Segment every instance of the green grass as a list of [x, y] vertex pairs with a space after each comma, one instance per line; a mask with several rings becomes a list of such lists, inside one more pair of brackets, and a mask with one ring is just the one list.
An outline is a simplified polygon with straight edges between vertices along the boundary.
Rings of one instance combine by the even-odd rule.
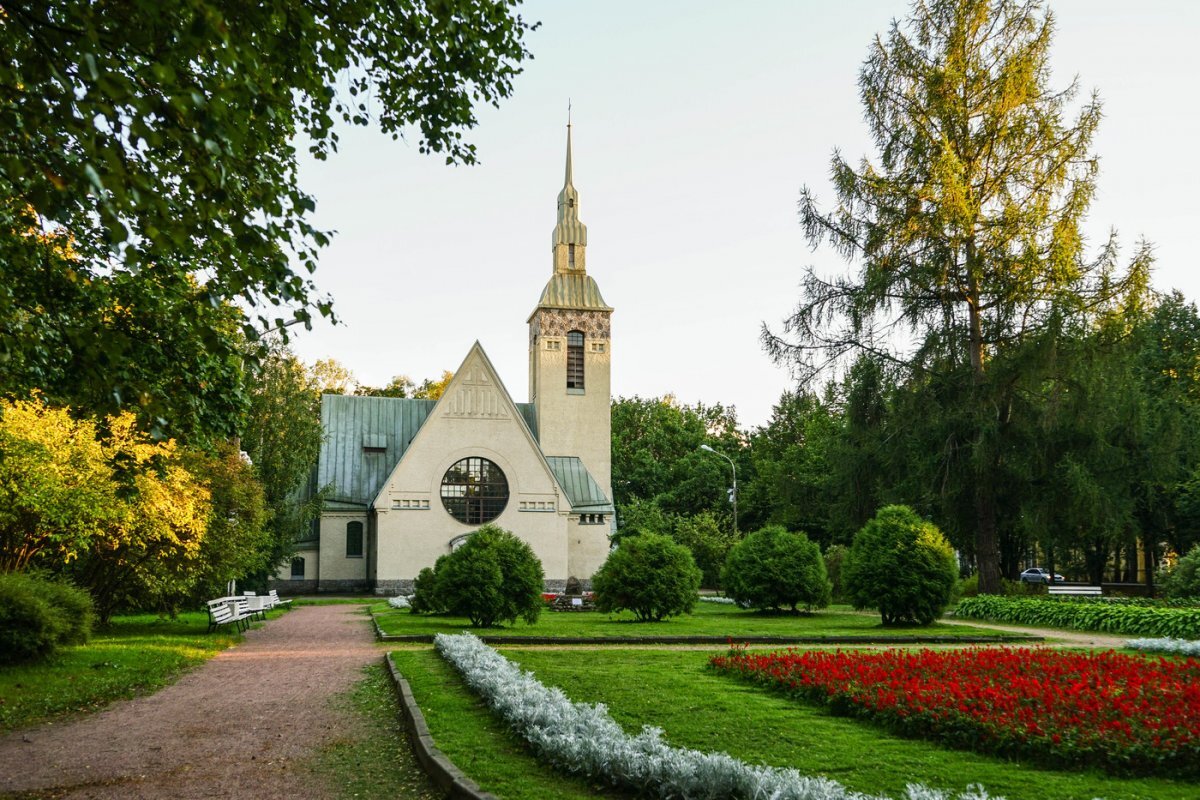
[[224, 630], [207, 635], [207, 613], [186, 611], [173, 620], [150, 614], [116, 616], [108, 627], [97, 630], [87, 644], [65, 647], [46, 661], [0, 667], [0, 733], [65, 715], [99, 710], [113, 701], [150, 693], [172, 682], [185, 670], [205, 661], [240, 640], [240, 634]]
[[396, 694], [382, 665], [374, 664], [364, 669], [364, 677], [349, 690], [334, 698], [335, 705], [355, 720], [350, 734], [328, 744], [307, 765], [317, 779], [333, 790], [333, 796], [339, 798], [403, 798], [407, 800], [438, 800], [442, 796], [415, 760], [399, 717]]
[[[561, 687], [574, 701], [605, 702], [614, 718], [632, 733], [644, 725], [660, 726], [670, 744], [708, 751], [723, 751], [749, 762], [796, 768], [804, 773], [826, 775], [857, 791], [900, 796], [909, 781], [958, 791], [978, 782], [994, 795], [1045, 800], [1076, 800], [1102, 796], [1110, 800], [1191, 800], [1200, 794], [1200, 785], [1167, 780], [1115, 778], [1101, 773], [1056, 771], [945, 748], [932, 743], [896, 737], [860, 721], [831, 716], [826, 712], [711, 672], [705, 667], [708, 653], [692, 651], [611, 650], [504, 650], [505, 655], [533, 671], [544, 683]], [[538, 790], [524, 791], [523, 782], [543, 781], [546, 770], [497, 723], [477, 720], [481, 705], [431, 649], [394, 653], [398, 667], [408, 676], [438, 744], [474, 779], [507, 799], [548, 796]]]
[[[582, 636], [600, 638], [634, 636], [713, 636], [722, 638], [744, 636], [946, 636], [953, 637], [998, 635], [996, 630], [938, 623], [928, 626], [884, 628], [878, 616], [855, 613], [843, 606], [806, 615], [766, 614], [727, 605], [699, 602], [692, 614], [656, 622], [637, 622], [631, 612], [608, 614], [596, 612], [543, 612], [537, 622], [531, 625], [519, 621], [513, 625], [477, 631], [490, 636], [544, 636], [549, 637]], [[381, 628], [386, 634], [415, 634], [458, 633], [470, 626], [467, 618], [412, 614], [409, 610], [394, 610], [384, 602], [371, 606]]]
[[429, 647], [418, 649], [392, 652], [393, 659], [402, 675], [407, 679], [438, 747], [465, 773], [479, 784], [482, 789], [506, 800], [586, 800], [597, 797], [626, 797], [626, 795], [590, 785], [586, 781], [559, 773], [538, 762], [477, 697], [466, 690], [454, 671]]

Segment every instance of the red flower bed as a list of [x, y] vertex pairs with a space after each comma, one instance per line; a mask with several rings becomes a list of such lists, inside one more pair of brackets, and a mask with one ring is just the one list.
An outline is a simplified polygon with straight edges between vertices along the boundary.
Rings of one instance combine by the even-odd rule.
[[921, 736], [992, 754], [1025, 757], [1055, 765], [1094, 765], [1116, 772], [1200, 777], [1200, 660], [1173, 661], [1135, 657], [1112, 652], [1080, 653], [1027, 649], [972, 649], [948, 651], [793, 651], [758, 654], [735, 648], [728, 655], [712, 657], [712, 667], [829, 706], [834, 712], [869, 718], [904, 734]]

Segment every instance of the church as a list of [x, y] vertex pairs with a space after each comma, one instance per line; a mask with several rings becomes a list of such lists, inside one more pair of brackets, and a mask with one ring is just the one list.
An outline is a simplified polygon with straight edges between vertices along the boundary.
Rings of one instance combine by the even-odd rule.
[[528, 543], [541, 561], [548, 590], [561, 590], [570, 577], [586, 584], [606, 558], [615, 521], [611, 485], [611, 313], [586, 265], [587, 229], [579, 218], [579, 202], [572, 175], [571, 132], [568, 124], [565, 181], [557, 201], [557, 222], [552, 235], [552, 273], [529, 319], [529, 403], [515, 403], [479, 342], [473, 344], [439, 400], [323, 395], [321, 412], [324, 437], [312, 486], [322, 496], [322, 511], [313, 531], [296, 544], [295, 558], [280, 569], [272, 585], [288, 593], [367, 591], [390, 595], [411, 593], [415, 576], [488, 522], [507, 529]]

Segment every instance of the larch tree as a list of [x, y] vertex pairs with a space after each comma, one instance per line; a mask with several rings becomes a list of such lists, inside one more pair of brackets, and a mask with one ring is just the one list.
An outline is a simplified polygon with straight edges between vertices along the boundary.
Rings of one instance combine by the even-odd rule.
[[963, 383], [967, 435], [950, 445], [954, 461], [969, 465], [962, 477], [974, 508], [974, 549], [982, 591], [997, 592], [1000, 577], [994, 478], [1011, 409], [1012, 369], [1000, 380], [992, 367], [1029, 336], [1042, 334], [1065, 316], [1088, 312], [1146, 284], [1151, 254], [1143, 244], [1124, 273], [1116, 267], [1116, 238], [1112, 234], [1092, 259], [1085, 252], [1081, 223], [1094, 194], [1098, 163], [1090, 148], [1102, 111], [1095, 94], [1077, 105], [1078, 81], [1058, 90], [1050, 86], [1050, 53], [1054, 19], [1038, 0], [917, 0], [907, 21], [894, 21], [886, 35], [875, 38], [860, 74], [860, 94], [878, 158], [852, 165], [835, 152], [831, 176], [839, 203], [824, 209], [808, 186], [803, 189], [798, 211], [810, 245], [829, 244], [856, 267], [855, 274], [825, 279], [810, 268], [803, 282], [803, 299], [778, 333], [764, 328], [764, 345], [777, 360], [792, 362], [806, 379], [864, 353], [897, 365], [901, 375], [926, 379], [931, 372]]

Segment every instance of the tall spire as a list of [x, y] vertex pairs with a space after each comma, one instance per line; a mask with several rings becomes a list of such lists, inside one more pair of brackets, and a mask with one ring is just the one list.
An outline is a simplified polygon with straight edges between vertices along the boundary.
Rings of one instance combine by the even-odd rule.
[[[570, 110], [569, 105], [564, 186], [558, 196], [557, 223], [552, 236], [552, 245], [556, 250], [560, 244], [575, 247], [585, 247], [587, 242], [586, 226], [578, 219], [578, 193], [573, 185], [573, 173]], [[582, 264], [581, 258], [578, 264]]]

